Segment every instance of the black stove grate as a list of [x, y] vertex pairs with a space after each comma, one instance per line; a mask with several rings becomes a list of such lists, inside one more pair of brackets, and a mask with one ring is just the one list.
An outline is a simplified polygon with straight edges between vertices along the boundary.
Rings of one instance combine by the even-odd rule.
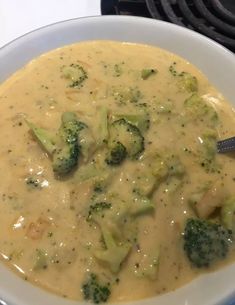
[[235, 0], [106, 0], [102, 0], [101, 3], [102, 14], [110, 14], [131, 15], [149, 17], [174, 23], [191, 29], [199, 32], [213, 39], [234, 51], [235, 53]]

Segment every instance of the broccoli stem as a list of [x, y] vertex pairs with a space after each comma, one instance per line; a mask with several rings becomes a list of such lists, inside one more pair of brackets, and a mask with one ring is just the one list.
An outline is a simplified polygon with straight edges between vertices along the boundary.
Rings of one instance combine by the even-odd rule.
[[45, 151], [50, 155], [52, 155], [54, 152], [56, 148], [54, 140], [52, 135], [46, 130], [42, 128], [38, 127], [34, 124], [26, 120], [25, 120], [27, 124], [34, 136]]

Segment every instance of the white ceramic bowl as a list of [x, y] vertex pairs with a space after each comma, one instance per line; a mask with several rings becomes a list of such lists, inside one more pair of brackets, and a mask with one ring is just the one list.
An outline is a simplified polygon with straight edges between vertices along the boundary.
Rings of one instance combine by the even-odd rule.
[[[158, 46], [182, 56], [197, 66], [222, 93], [235, 105], [235, 86], [234, 82], [235, 72], [235, 56], [226, 49], [209, 39], [192, 31], [167, 23], [144, 18], [130, 17], [108, 16], [104, 17], [93, 17], [71, 20], [51, 25], [32, 32], [14, 41], [0, 49], [0, 83], [18, 69], [25, 65], [28, 61], [49, 50], [78, 41], [104, 39], [144, 43]], [[228, 305], [235, 295], [235, 263], [217, 272], [204, 275], [185, 286], [171, 293], [129, 304], [144, 305]], [[73, 305], [82, 303], [66, 300], [46, 292], [22, 280], [0, 263], [0, 296], [8, 305]]]

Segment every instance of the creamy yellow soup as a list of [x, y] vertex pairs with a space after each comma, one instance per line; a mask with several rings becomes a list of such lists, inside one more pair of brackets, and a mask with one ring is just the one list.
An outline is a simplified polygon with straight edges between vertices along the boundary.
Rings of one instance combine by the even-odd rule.
[[[47, 53], [32, 61], [0, 86], [0, 109], [1, 113], [0, 154], [0, 207], [0, 253], [3, 261], [24, 279], [63, 297], [78, 300], [86, 299], [97, 303], [135, 300], [150, 297], [173, 290], [187, 283], [204, 272], [208, 272], [234, 260], [232, 238], [235, 188], [234, 155], [220, 155], [216, 153], [216, 141], [235, 135], [234, 110], [198, 69], [178, 56], [157, 48], [144, 45], [106, 41], [93, 41], [66, 46]], [[188, 232], [190, 223], [188, 219], [209, 224], [218, 234], [201, 235], [197, 245], [194, 236]], [[210, 244], [203, 250], [203, 239], [217, 238], [223, 235], [208, 255]], [[195, 254], [199, 247], [200, 254]]]

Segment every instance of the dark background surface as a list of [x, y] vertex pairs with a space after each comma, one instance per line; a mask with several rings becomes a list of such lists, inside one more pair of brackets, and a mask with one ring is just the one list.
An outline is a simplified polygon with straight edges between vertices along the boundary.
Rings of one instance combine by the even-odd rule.
[[103, 15], [132, 15], [158, 19], [177, 24], [188, 28], [207, 36], [228, 48], [235, 53], [235, 0], [101, 0], [101, 10]]
[[[118, 5], [119, 0], [101, 0], [101, 6], [102, 14], [116, 14], [114, 8], [115, 5]], [[235, 14], [235, 0], [220, 0], [221, 4], [223, 4], [227, 9]], [[142, 1], [136, 0], [132, 0], [133, 3], [134, 1], [137, 5], [138, 7], [138, 3]], [[142, 13], [144, 13], [143, 11]], [[141, 12], [140, 13], [141, 15]]]

